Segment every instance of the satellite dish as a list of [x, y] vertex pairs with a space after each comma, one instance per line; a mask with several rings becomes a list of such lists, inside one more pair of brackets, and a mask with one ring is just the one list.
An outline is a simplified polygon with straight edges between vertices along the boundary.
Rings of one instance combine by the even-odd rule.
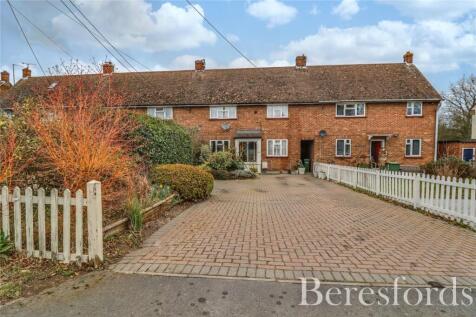
[[228, 123], [223, 123], [221, 126], [224, 131], [228, 131], [231, 127], [232, 126]]
[[327, 132], [324, 130], [320, 130], [319, 132], [319, 136], [322, 137], [323, 137], [327, 136]]

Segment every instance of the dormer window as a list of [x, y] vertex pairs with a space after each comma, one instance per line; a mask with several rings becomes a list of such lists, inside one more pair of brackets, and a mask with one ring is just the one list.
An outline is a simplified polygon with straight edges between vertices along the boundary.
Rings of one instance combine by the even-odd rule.
[[166, 120], [172, 120], [173, 118], [173, 108], [171, 107], [149, 107], [148, 110], [148, 115], [155, 118]]
[[365, 103], [338, 103], [340, 104], [336, 104], [336, 116], [339, 117], [364, 117], [365, 115]]
[[410, 101], [407, 104], [406, 116], [422, 116], [422, 102], [420, 101]]

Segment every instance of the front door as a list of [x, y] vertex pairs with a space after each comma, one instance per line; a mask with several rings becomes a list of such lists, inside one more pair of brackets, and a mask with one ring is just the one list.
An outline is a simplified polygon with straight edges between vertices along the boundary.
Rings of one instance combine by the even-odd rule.
[[235, 142], [236, 155], [243, 161], [245, 165], [245, 169], [249, 170], [250, 168], [254, 168], [259, 174], [261, 171], [261, 139], [236, 139]]
[[379, 164], [379, 160], [381, 152], [384, 146], [384, 141], [382, 140], [371, 140], [371, 152], [370, 154], [372, 163], [373, 162]]

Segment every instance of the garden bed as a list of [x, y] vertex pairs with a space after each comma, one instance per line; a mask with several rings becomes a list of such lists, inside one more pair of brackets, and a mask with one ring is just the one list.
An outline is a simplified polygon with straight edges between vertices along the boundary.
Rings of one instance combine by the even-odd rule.
[[[34, 258], [29, 258], [20, 254], [15, 254], [6, 260], [0, 260], [0, 306], [18, 298], [33, 296], [42, 292], [51, 287], [95, 270], [92, 266], [85, 264], [79, 267], [75, 264], [71, 264], [67, 265], [49, 260]], [[133, 234], [129, 231], [125, 231], [108, 237], [104, 242], [104, 248], [105, 262], [98, 270], [107, 269], [109, 265], [118, 261], [126, 254], [135, 249], [139, 248], [144, 240], [161, 227], [170, 221], [191, 205], [191, 203], [183, 203], [177, 204], [170, 200], [167, 204], [162, 204], [149, 215], [140, 234]]]

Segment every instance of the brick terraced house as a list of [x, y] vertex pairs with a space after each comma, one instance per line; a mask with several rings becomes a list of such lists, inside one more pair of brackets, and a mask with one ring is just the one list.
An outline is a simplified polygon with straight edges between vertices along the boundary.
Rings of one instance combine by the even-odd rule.
[[[345, 164], [397, 162], [404, 166], [417, 166], [435, 158], [437, 126], [437, 112], [441, 97], [413, 63], [413, 53], [407, 52], [402, 63], [307, 66], [305, 56], [298, 56], [294, 67], [281, 67], [234, 69], [205, 69], [205, 60], [196, 60], [195, 70], [133, 73], [116, 73], [111, 63], [103, 64], [103, 74], [79, 75], [88, 78], [108, 75], [114, 87], [121, 87], [126, 94], [125, 107], [133, 108], [158, 118], [175, 121], [184, 126], [197, 128], [204, 143], [208, 143], [214, 151], [233, 149], [243, 158], [248, 166], [254, 166], [259, 170], [288, 170], [294, 168], [298, 160], [306, 159]], [[13, 102], [32, 93], [32, 86], [47, 88], [61, 83], [62, 76], [32, 77], [27, 76], [6, 92], [0, 95], [0, 106], [9, 110]]]

